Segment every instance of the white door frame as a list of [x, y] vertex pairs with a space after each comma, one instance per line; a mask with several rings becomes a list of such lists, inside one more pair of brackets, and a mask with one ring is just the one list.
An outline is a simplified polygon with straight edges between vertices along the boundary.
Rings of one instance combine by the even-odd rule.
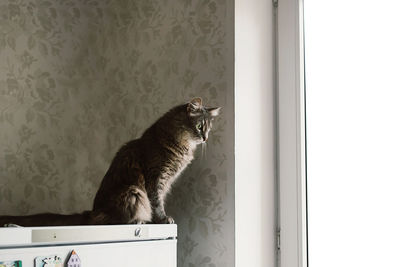
[[278, 0], [277, 5], [277, 41], [276, 46], [277, 60], [277, 112], [278, 126], [277, 132], [278, 138], [277, 157], [278, 161], [279, 203], [278, 221], [279, 233], [279, 254], [278, 265], [282, 267], [307, 267], [307, 228], [306, 183], [305, 113], [304, 58], [303, 27], [303, 0]]

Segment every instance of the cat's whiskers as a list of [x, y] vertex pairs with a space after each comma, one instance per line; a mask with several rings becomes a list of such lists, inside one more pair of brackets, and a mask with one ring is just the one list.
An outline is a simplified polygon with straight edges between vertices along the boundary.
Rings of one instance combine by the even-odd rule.
[[201, 149], [202, 147], [201, 152], [201, 158], [202, 160], [206, 158], [206, 152], [207, 144], [208, 143], [204, 142], [202, 143], [201, 144]]

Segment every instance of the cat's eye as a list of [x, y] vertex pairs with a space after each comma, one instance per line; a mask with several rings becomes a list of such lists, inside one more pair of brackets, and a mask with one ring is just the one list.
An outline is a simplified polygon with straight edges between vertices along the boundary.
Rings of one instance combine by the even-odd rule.
[[202, 124], [200, 123], [196, 125], [196, 128], [199, 130], [203, 129], [202, 128]]

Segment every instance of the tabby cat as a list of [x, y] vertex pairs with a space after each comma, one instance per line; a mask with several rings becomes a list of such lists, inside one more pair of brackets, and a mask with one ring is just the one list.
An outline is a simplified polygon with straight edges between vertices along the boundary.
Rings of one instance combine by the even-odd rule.
[[192, 160], [196, 146], [207, 141], [213, 119], [220, 113], [220, 107], [212, 108], [203, 106], [201, 98], [195, 98], [188, 103], [174, 107], [159, 119], [145, 131], [141, 138], [133, 140], [122, 146], [115, 156], [101, 183], [94, 200], [93, 210], [71, 215], [41, 214], [26, 216], [0, 216], [0, 226], [9, 223], [25, 226], [73, 225], [96, 224], [131, 224], [154, 223], [173, 223], [174, 221], [171, 217], [166, 215], [164, 208], [164, 202], [166, 195], [170, 189], [171, 185]]

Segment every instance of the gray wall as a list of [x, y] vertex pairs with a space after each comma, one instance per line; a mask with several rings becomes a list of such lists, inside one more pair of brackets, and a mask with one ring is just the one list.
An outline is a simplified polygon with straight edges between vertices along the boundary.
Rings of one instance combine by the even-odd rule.
[[185, 102], [194, 96], [202, 96], [206, 104], [223, 106], [223, 114], [217, 121], [205, 155], [198, 154], [197, 159], [183, 174], [168, 199], [168, 210], [175, 218], [179, 227], [179, 266], [234, 266], [234, 169], [233, 146], [234, 139], [233, 120], [233, 1], [220, 0], [200, 1], [183, 0], [167, 1], [136, 0], [132, 1], [70, 1], [66, 0], [50, 1], [6, 0], [0, 2], [0, 214], [30, 214], [40, 212], [79, 212], [90, 208], [95, 192], [114, 154], [123, 143], [138, 136], [158, 117], [174, 105]]

